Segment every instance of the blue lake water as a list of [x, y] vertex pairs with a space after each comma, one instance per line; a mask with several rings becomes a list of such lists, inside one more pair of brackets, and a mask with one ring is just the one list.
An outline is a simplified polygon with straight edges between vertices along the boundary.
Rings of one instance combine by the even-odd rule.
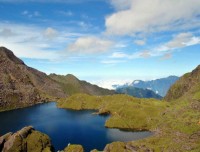
[[65, 148], [69, 143], [74, 144], [79, 144], [83, 145], [86, 152], [88, 152], [93, 149], [103, 150], [106, 144], [110, 143], [114, 141], [128, 141], [141, 139], [152, 135], [152, 132], [131, 132], [121, 131], [117, 129], [109, 129], [104, 127], [105, 122], [108, 117], [95, 115], [91, 114], [95, 111], [76, 111], [56, 108], [56, 103], [52, 102], [50, 103], [39, 104], [31, 107], [20, 109], [4, 112], [0, 112], [0, 136], [8, 132], [14, 132], [19, 130], [25, 126], [31, 125], [37, 130], [47, 134], [51, 139], [52, 143], [54, 146], [55, 150], [61, 150]]

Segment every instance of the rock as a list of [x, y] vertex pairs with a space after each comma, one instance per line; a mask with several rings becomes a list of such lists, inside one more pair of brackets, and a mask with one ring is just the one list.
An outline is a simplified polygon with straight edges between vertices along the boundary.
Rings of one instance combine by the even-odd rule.
[[100, 152], [96, 149], [93, 150], [89, 152]]
[[128, 150], [127, 151], [125, 143], [121, 142], [114, 142], [110, 144], [107, 144], [105, 148], [104, 147], [104, 152], [132, 152]]
[[149, 148], [147, 148], [147, 147], [143, 145], [139, 146], [135, 146], [129, 143], [118, 142], [114, 142], [110, 144], [107, 144], [104, 150], [104, 152], [141, 152], [139, 151], [144, 152], [153, 152], [153, 150]]
[[11, 133], [5, 134], [4, 136], [0, 137], [0, 151], [5, 152], [44, 152], [53, 152], [54, 150], [53, 146], [51, 144], [50, 138], [46, 135], [40, 132], [33, 130], [35, 129], [31, 126], [27, 126], [29, 127], [25, 127], [17, 132], [13, 134]]
[[13, 133], [8, 133], [4, 135], [5, 136], [0, 137], [0, 150], [1, 152], [4, 146], [4, 144], [12, 134]]
[[82, 146], [83, 145], [68, 145], [64, 150], [64, 152], [84, 152], [84, 150]]
[[23, 150], [23, 146], [24, 146], [22, 142], [22, 138], [19, 136], [20, 135], [16, 133], [14, 134], [9, 138], [8, 139], [5, 143], [3, 148], [2, 152], [11, 152], [18, 151], [16, 152], [21, 151]]
[[29, 127], [25, 127], [18, 132], [18, 133], [22, 138], [26, 138], [31, 131], [32, 129], [33, 131], [33, 127], [31, 126], [27, 126]]

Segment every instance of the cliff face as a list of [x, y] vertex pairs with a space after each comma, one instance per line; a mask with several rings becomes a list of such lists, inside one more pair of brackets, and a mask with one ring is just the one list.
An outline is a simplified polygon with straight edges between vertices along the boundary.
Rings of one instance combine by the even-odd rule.
[[167, 94], [164, 99], [168, 101], [175, 100], [181, 97], [186, 96], [191, 98], [192, 99], [200, 99], [200, 64], [198, 67], [191, 72], [184, 75], [170, 88]]

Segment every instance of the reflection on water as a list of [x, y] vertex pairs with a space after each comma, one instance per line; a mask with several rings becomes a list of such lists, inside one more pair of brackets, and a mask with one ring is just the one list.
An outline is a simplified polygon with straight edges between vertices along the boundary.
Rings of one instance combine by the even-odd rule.
[[153, 133], [147, 132], [129, 132], [121, 131], [117, 129], [108, 129], [104, 127], [104, 124], [107, 118], [107, 117], [100, 116], [96, 115], [92, 115], [93, 111], [74, 111], [70, 110], [60, 109], [56, 107], [56, 103], [46, 103], [31, 107], [4, 112], [0, 112], [0, 136], [8, 132], [14, 132], [21, 129], [25, 126], [32, 125], [36, 129], [49, 135], [56, 150], [61, 150], [65, 148], [69, 143], [76, 144], [80, 144], [84, 146], [86, 152], [87, 152], [95, 148], [102, 151], [106, 144], [115, 141], [126, 141], [135, 140], [147, 137]]

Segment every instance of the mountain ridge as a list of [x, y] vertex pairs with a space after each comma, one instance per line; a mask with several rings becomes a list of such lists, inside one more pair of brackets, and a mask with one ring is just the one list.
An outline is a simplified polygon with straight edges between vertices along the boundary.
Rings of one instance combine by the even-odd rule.
[[173, 84], [180, 78], [176, 76], [168, 76], [168, 77], [152, 80], [147, 81], [139, 80], [135, 80], [131, 83], [127, 83], [123, 85], [113, 85], [116, 89], [119, 88], [125, 88], [129, 87], [145, 89], [151, 90], [155, 92], [155, 94], [157, 94], [163, 97], [164, 97], [171, 86]]
[[[16, 57], [12, 51], [4, 47], [0, 47], [0, 110], [8, 110], [28, 106], [47, 101], [51, 101], [60, 98], [67, 97], [71, 95], [70, 91], [66, 91], [63, 87], [66, 83], [61, 83], [53, 79], [46, 74], [36, 69], [32, 68], [28, 66], [20, 59]], [[116, 92], [108, 90], [99, 87], [95, 87], [89, 83], [85, 83], [85, 87], [91, 89], [90, 94], [94, 94], [95, 90], [101, 90], [96, 95], [113, 94]], [[71, 83], [71, 88], [76, 87], [75, 84]], [[82, 93], [80, 89], [77, 93]], [[68, 75], [72, 77], [71, 78], [76, 76]], [[79, 81], [76, 77], [76, 81], [79, 82]]]
[[157, 94], [153, 91], [148, 89], [144, 89], [130, 86], [126, 86], [128, 87], [120, 87], [116, 89], [116, 92], [119, 93], [127, 94], [128, 95], [139, 98], [149, 98], [162, 99], [162, 96], [161, 96]]

